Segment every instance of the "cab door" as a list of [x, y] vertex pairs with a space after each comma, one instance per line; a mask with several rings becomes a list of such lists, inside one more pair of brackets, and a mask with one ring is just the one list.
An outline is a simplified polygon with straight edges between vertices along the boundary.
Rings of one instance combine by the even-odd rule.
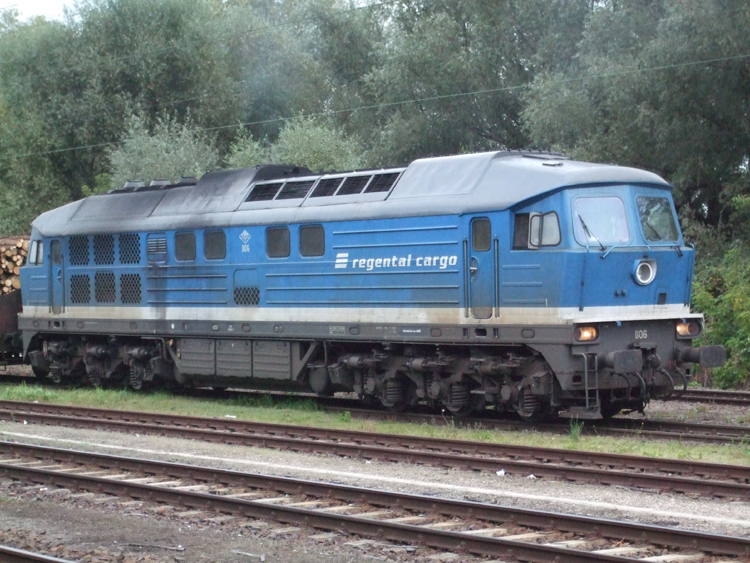
[[50, 311], [54, 314], [59, 314], [64, 312], [65, 304], [65, 292], [64, 269], [62, 247], [62, 241], [59, 239], [52, 239], [49, 246], [50, 252], [48, 259], [50, 287], [49, 295], [50, 303]]
[[491, 317], [494, 303], [495, 279], [495, 267], [492, 249], [492, 232], [490, 219], [486, 217], [473, 218], [470, 224], [471, 239], [469, 245], [468, 273], [470, 309], [472, 317], [478, 319], [486, 319]]

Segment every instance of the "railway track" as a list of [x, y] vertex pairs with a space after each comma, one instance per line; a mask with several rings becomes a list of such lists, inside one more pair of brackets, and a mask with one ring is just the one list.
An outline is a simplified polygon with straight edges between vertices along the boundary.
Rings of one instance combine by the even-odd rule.
[[0, 401], [0, 418], [30, 423], [159, 435], [293, 451], [466, 469], [528, 476], [532, 474], [540, 478], [592, 483], [742, 500], [750, 500], [750, 467], [603, 453], [398, 435], [244, 421], [85, 408], [31, 403]]
[[72, 563], [71, 561], [19, 549], [8, 546], [0, 545], [0, 560], [3, 563]]
[[726, 391], [707, 389], [689, 389], [675, 400], [700, 403], [709, 403], [727, 405], [750, 407], [750, 392], [744, 391]]
[[175, 516], [192, 519], [200, 512], [218, 513], [222, 517], [265, 519], [281, 525], [361, 536], [394, 542], [485, 556], [532, 561], [566, 563], [607, 562], [644, 561], [739, 561], [750, 554], [750, 539], [581, 516], [424, 496], [226, 470], [6, 442], [0, 442], [0, 475], [27, 484], [158, 503], [181, 508]]
[[[583, 421], [580, 430], [581, 435], [606, 436], [620, 437], [633, 436], [650, 439], [685, 440], [705, 443], [724, 444], [736, 444], [750, 441], [750, 426], [702, 423], [696, 424], [648, 419], [614, 418], [606, 421]], [[509, 431], [533, 431], [557, 434], [568, 434], [570, 430], [570, 423], [541, 423], [531, 424], [520, 421], [494, 418], [490, 416], [460, 419], [454, 419], [447, 415], [428, 413], [395, 413], [383, 410], [355, 408], [334, 404], [322, 406], [326, 412], [349, 413], [350, 417], [378, 420], [384, 420], [436, 425], [450, 424], [459, 427], [491, 429]]]

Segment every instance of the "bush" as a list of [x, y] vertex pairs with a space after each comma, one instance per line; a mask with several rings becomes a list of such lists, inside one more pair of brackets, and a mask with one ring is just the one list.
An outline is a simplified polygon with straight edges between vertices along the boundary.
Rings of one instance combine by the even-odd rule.
[[727, 349], [727, 362], [725, 366], [713, 370], [706, 382], [720, 388], [748, 387], [748, 374], [750, 370], [750, 250], [742, 244], [728, 250], [722, 260], [716, 264], [696, 271], [694, 282], [694, 307], [706, 316], [706, 327], [705, 338], [707, 343], [725, 345]]
[[143, 116], [136, 114], [129, 118], [125, 137], [118, 147], [110, 153], [112, 169], [111, 187], [115, 188], [122, 187], [127, 180], [142, 180], [147, 184], [154, 179], [168, 179], [175, 182], [182, 176], [192, 176], [199, 177], [209, 170], [215, 167], [219, 159], [217, 152], [204, 132], [197, 128], [189, 117], [181, 124], [171, 117], [157, 119], [152, 131], [149, 129], [147, 121]]

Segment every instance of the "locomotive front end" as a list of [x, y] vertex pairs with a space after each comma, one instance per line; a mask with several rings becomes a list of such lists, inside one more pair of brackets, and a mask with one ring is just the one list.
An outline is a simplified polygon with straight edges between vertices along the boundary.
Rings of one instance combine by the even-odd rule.
[[725, 348], [718, 346], [694, 347], [692, 342], [703, 335], [703, 316], [690, 313], [691, 286], [694, 263], [694, 249], [683, 242], [669, 191], [657, 187], [632, 185], [573, 191], [569, 200], [575, 241], [582, 250], [578, 252], [582, 265], [578, 310], [569, 315], [573, 325], [568, 365], [555, 371], [561, 392], [558, 400], [562, 406], [561, 416], [587, 418], [607, 417], [626, 409], [641, 411], [651, 399], [666, 398], [687, 388], [693, 363], [705, 368], [721, 366], [725, 360]]

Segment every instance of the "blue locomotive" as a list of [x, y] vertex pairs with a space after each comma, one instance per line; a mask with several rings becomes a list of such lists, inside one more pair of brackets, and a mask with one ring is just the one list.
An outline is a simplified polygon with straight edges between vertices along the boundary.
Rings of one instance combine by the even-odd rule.
[[107, 194], [93, 196], [45, 213], [34, 221], [28, 264], [22, 270], [23, 312], [19, 319], [26, 354], [38, 376], [88, 378], [94, 385], [111, 378], [124, 378], [136, 389], [155, 381], [222, 387], [306, 389], [322, 395], [345, 390], [396, 410], [427, 402], [461, 416], [488, 407], [516, 412], [526, 420], [552, 415], [596, 418], [643, 407], [652, 398], [666, 396], [686, 384], [693, 363], [711, 367], [724, 363], [723, 347], [692, 347], [704, 328], [702, 316], [690, 313], [694, 249], [683, 242], [668, 184], [657, 175], [637, 169], [572, 161], [557, 154], [505, 151], [416, 160], [406, 167], [323, 174], [287, 165], [209, 172], [199, 180], [132, 182]]

